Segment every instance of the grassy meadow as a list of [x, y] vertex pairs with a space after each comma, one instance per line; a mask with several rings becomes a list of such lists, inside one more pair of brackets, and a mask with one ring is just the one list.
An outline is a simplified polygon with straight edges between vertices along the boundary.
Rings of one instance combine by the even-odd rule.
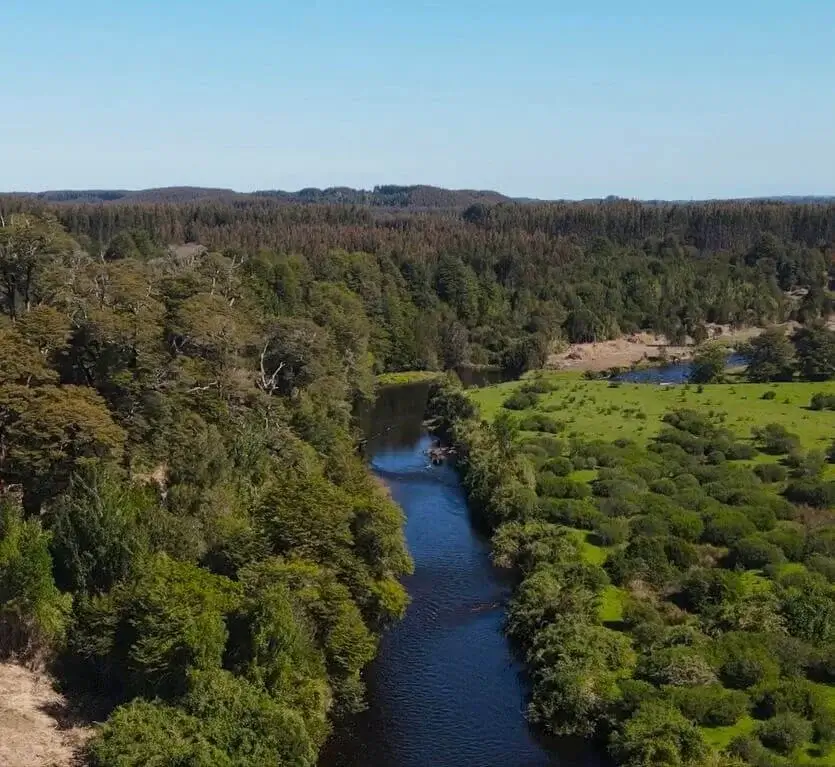
[[[627, 438], [643, 444], [658, 433], [663, 415], [673, 409], [686, 408], [716, 415], [742, 439], [750, 439], [752, 428], [778, 422], [798, 435], [805, 449], [826, 449], [835, 438], [835, 411], [812, 411], [809, 407], [812, 396], [818, 392], [835, 394], [835, 381], [818, 383], [800, 382], [769, 384], [732, 383], [698, 386], [689, 384], [666, 386], [651, 384], [613, 384], [604, 380], [585, 380], [578, 372], [557, 372], [544, 375], [557, 390], [542, 395], [535, 411], [515, 411], [518, 418], [533, 412], [545, 413], [566, 425], [560, 436], [610, 440]], [[506, 398], [525, 382], [515, 381], [469, 391], [470, 397], [479, 404], [482, 417], [492, 420], [501, 409]], [[774, 392], [774, 399], [762, 399], [767, 392]]]

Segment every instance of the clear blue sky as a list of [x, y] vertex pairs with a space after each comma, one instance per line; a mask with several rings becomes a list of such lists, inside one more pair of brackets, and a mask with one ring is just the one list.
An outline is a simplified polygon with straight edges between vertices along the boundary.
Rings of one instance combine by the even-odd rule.
[[125, 188], [187, 184], [251, 189], [390, 183], [428, 183], [451, 187], [491, 188], [515, 195], [576, 198], [614, 194], [639, 197], [692, 198], [778, 194], [835, 194], [835, 2], [831, 0], [703, 0], [691, 4], [672, 0], [501, 0], [293, 0], [82, 0], [2, 0], [0, 66], [5, 75], [0, 98], [0, 189]]

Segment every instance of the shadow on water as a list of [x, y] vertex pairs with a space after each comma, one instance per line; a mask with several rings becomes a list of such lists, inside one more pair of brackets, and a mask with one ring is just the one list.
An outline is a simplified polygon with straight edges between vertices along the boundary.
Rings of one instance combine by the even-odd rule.
[[323, 751], [319, 767], [547, 767], [553, 765], [596, 767], [604, 762], [583, 743], [541, 741], [529, 728], [524, 716], [526, 689], [522, 665], [516, 660], [502, 631], [505, 603], [510, 594], [511, 580], [491, 566], [488, 540], [471, 526], [466, 500], [455, 470], [450, 465], [432, 466], [425, 453], [432, 440], [420, 426], [429, 389], [425, 383], [382, 390], [374, 407], [357, 415], [367, 438], [366, 452], [373, 471], [382, 478], [406, 513], [406, 536], [415, 564], [415, 574], [404, 581], [412, 600], [405, 618], [382, 637], [377, 659], [366, 669], [369, 709], [339, 725]]

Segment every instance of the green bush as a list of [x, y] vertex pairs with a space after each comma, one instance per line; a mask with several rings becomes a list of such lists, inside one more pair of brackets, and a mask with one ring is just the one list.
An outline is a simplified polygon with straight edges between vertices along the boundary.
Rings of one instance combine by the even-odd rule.
[[727, 510], [713, 515], [708, 519], [703, 538], [708, 542], [716, 545], [731, 546], [739, 540], [756, 532], [756, 526], [746, 515], [739, 511]]
[[529, 392], [515, 391], [508, 397], [504, 401], [502, 406], [507, 410], [521, 411], [533, 408], [538, 404], [539, 398], [536, 394]]
[[806, 479], [792, 481], [785, 491], [785, 497], [793, 503], [811, 506], [817, 508], [830, 508], [835, 506], [835, 482]]
[[789, 755], [800, 746], [811, 739], [813, 732], [811, 723], [796, 714], [784, 713], [776, 716], [758, 726], [757, 734], [764, 745], [784, 755]]
[[541, 519], [549, 522], [587, 530], [596, 530], [605, 519], [596, 507], [587, 500], [562, 499], [546, 497], [540, 499], [538, 503], [538, 514]]
[[800, 441], [797, 435], [789, 432], [783, 424], [774, 423], [753, 429], [753, 435], [759, 444], [763, 452], [773, 455], [785, 455], [800, 447]]
[[671, 705], [662, 702], [648, 701], [643, 703], [612, 737], [611, 751], [618, 764], [628, 767], [643, 767], [651, 765], [698, 765], [703, 763], [709, 750], [699, 730]]
[[835, 410], [835, 394], [830, 394], [822, 392], [815, 393], [811, 400], [810, 409], [817, 411], [826, 410]]
[[764, 534], [762, 538], [780, 549], [788, 560], [793, 561], [802, 561], [806, 547], [806, 538], [804, 530], [800, 527], [788, 522], [784, 522], [774, 529]]
[[189, 689], [180, 708], [139, 700], [117, 709], [88, 748], [92, 767], [141, 767], [145, 765], [189, 765], [195, 767], [257, 767], [268, 764], [315, 767], [316, 750], [301, 716], [246, 681], [223, 671], [193, 674], [189, 681]]
[[36, 656], [53, 649], [63, 641], [72, 602], [70, 595], [63, 594], [57, 589], [53, 577], [53, 563], [49, 550], [50, 535], [42, 530], [40, 521], [36, 519], [24, 520], [20, 507], [8, 500], [0, 501], [0, 655], [17, 654], [25, 657]]
[[737, 757], [743, 760], [744, 765], [751, 765], [755, 767], [795, 767], [786, 759], [766, 749], [755, 735], [739, 735], [730, 742], [727, 751], [733, 757]]
[[788, 472], [784, 466], [776, 463], [758, 464], [754, 469], [754, 471], [761, 481], [768, 484], [783, 482], [787, 477]]
[[806, 562], [807, 567], [811, 570], [822, 574], [830, 583], [835, 584], [835, 558], [825, 556], [818, 554], [813, 554]]
[[564, 431], [565, 427], [564, 423], [544, 414], [538, 413], [535, 413], [524, 416], [519, 422], [519, 428], [524, 431], [540, 432], [552, 434], [556, 434]]
[[770, 390], [764, 393], [761, 398], [763, 400], [770, 401], [776, 399], [776, 391]]
[[546, 462], [543, 467], [544, 470], [558, 477], [565, 477], [572, 473], [574, 469], [572, 462], [567, 458], [563, 457], [557, 457]]
[[601, 522], [596, 529], [604, 546], [611, 546], [618, 545], [625, 542], [629, 538], [630, 527], [629, 520], [621, 517], [615, 517]]
[[669, 688], [668, 693], [670, 699], [686, 718], [697, 724], [710, 727], [734, 725], [749, 710], [750, 700], [745, 693], [737, 690], [728, 690], [718, 684], [710, 684], [704, 686]]
[[541, 496], [563, 499], [583, 499], [591, 496], [591, 490], [586, 483], [578, 482], [563, 477], [559, 477], [547, 472], [542, 472], [537, 479], [537, 493]]
[[770, 565], [777, 565], [785, 562], [785, 556], [779, 547], [757, 535], [753, 535], [739, 540], [731, 547], [730, 560], [733, 566], [751, 570], [764, 568]]

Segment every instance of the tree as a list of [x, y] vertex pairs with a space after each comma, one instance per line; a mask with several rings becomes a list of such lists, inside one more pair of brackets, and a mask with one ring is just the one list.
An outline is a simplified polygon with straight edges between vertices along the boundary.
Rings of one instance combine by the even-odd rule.
[[770, 328], [750, 341], [745, 351], [748, 362], [746, 370], [746, 376], [749, 381], [761, 383], [775, 381], [791, 381], [794, 375], [794, 349], [782, 329], [778, 328]]
[[90, 466], [72, 475], [66, 490], [49, 505], [47, 517], [52, 534], [51, 548], [54, 555], [56, 576], [64, 590], [89, 594], [104, 593], [128, 576], [138, 557], [149, 549], [150, 537], [147, 527], [153, 523], [156, 500], [150, 490], [120, 480], [111, 469], [101, 466]]
[[72, 599], [70, 595], [60, 593], [55, 585], [52, 573], [53, 562], [49, 552], [49, 534], [42, 530], [40, 522], [34, 519], [23, 520], [20, 508], [7, 498], [0, 500], [0, 655], [18, 654], [24, 657], [39, 656], [62, 642], [68, 621]]
[[189, 688], [180, 708], [158, 702], [136, 701], [117, 709], [88, 748], [93, 767], [140, 767], [146, 765], [188, 765], [194, 767], [259, 767], [268, 763], [285, 767], [313, 767], [315, 763], [315, 747], [299, 714], [256, 687], [223, 671], [193, 673], [189, 679]]
[[42, 502], [64, 488], [75, 468], [87, 461], [117, 458], [122, 453], [125, 435], [122, 429], [115, 424], [102, 398], [89, 388], [74, 386], [42, 386], [31, 388], [10, 385], [0, 390], [0, 479], [8, 483], [21, 484], [24, 490], [24, 504], [27, 509], [38, 510]]
[[583, 623], [565, 615], [563, 619], [537, 633], [528, 655], [533, 664], [533, 693], [529, 711], [530, 718], [554, 734], [592, 736], [618, 696], [618, 679], [628, 677], [635, 663], [635, 654], [627, 637], [604, 627]]
[[714, 383], [721, 379], [726, 363], [727, 351], [723, 345], [716, 343], [710, 343], [696, 349], [691, 366], [690, 381], [697, 384]]
[[791, 339], [794, 345], [801, 377], [808, 380], [823, 381], [835, 377], [835, 332], [828, 329], [822, 324], [814, 324], [797, 329]]
[[708, 753], [708, 747], [697, 728], [669, 704], [651, 701], [642, 704], [637, 710], [612, 737], [611, 750], [618, 762], [626, 767], [701, 767]]
[[13, 319], [23, 312], [29, 312], [36, 300], [36, 285], [40, 270], [49, 256], [70, 250], [71, 242], [56, 219], [52, 217], [39, 218], [25, 214], [14, 214], [7, 222], [0, 219], [0, 284], [4, 293], [5, 313]]

